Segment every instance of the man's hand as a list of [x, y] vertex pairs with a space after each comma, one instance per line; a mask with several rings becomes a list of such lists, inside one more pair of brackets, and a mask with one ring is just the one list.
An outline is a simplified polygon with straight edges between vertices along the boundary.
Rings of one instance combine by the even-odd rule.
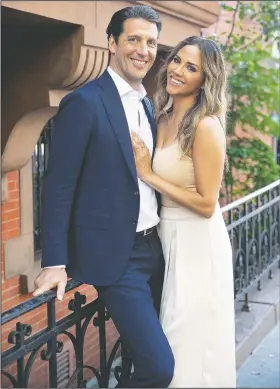
[[34, 296], [39, 296], [45, 292], [57, 287], [57, 299], [62, 300], [64, 295], [67, 282], [67, 274], [65, 268], [47, 268], [43, 269], [36, 279], [34, 283], [35, 289], [33, 293]]

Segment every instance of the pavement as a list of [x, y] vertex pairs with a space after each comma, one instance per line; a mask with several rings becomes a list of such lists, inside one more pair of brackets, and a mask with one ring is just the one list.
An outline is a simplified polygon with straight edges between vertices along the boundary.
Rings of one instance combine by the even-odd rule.
[[[255, 350], [251, 354], [244, 364], [238, 369], [237, 376], [237, 388], [275, 388], [280, 389], [280, 321], [261, 342]], [[116, 383], [115, 379], [111, 377], [109, 387], [115, 387]]]
[[[276, 388], [280, 389], [280, 323], [278, 323], [261, 342], [245, 362], [238, 370], [237, 375], [237, 388]], [[115, 387], [117, 381], [112, 377], [110, 381], [109, 387]], [[97, 387], [95, 382], [95, 385], [88, 385], [88, 387]]]
[[280, 324], [275, 326], [252, 353], [246, 361], [239, 369], [237, 375], [237, 388], [280, 388]]
[[240, 299], [236, 299], [235, 314], [235, 322], [236, 332], [235, 336], [236, 340], [236, 354], [237, 370], [242, 366], [261, 342], [272, 330], [279, 322], [280, 318], [280, 269], [277, 262], [272, 269], [272, 277], [268, 277], [268, 273], [264, 274], [261, 280], [261, 290], [258, 289], [256, 283], [253, 284], [248, 292], [250, 311], [243, 311], [244, 300]]

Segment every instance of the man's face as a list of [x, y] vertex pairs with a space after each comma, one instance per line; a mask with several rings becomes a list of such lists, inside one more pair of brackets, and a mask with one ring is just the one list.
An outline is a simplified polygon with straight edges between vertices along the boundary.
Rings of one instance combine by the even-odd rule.
[[157, 50], [158, 32], [156, 24], [142, 19], [131, 18], [126, 20], [123, 26], [123, 31], [118, 38], [118, 42], [117, 44], [112, 36], [109, 39], [109, 48], [111, 55], [110, 65], [114, 71], [115, 71], [133, 87], [137, 88], [155, 61]]

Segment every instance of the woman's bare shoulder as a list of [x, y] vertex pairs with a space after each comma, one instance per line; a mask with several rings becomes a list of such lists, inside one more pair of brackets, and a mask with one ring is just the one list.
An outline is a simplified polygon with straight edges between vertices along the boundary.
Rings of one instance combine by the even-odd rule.
[[204, 136], [213, 137], [211, 136], [219, 137], [223, 139], [225, 138], [225, 132], [219, 119], [215, 116], [206, 116], [202, 119], [201, 119], [197, 127], [197, 134]]

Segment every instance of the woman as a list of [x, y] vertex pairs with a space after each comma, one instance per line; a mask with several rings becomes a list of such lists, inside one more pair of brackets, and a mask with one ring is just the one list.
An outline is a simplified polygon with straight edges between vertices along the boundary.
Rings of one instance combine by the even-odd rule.
[[135, 132], [131, 133], [137, 170], [139, 178], [161, 193], [162, 203], [160, 229], [160, 235], [166, 264], [160, 317], [163, 328], [172, 348], [175, 359], [175, 373], [170, 387], [236, 387], [233, 277], [231, 245], [218, 201], [226, 155], [225, 121], [226, 117], [226, 72], [222, 54], [218, 46], [214, 41], [196, 37], [189, 37], [180, 43], [170, 53], [159, 73], [159, 85], [155, 98], [156, 115], [158, 126], [157, 146], [151, 169], [151, 158], [144, 143]]

